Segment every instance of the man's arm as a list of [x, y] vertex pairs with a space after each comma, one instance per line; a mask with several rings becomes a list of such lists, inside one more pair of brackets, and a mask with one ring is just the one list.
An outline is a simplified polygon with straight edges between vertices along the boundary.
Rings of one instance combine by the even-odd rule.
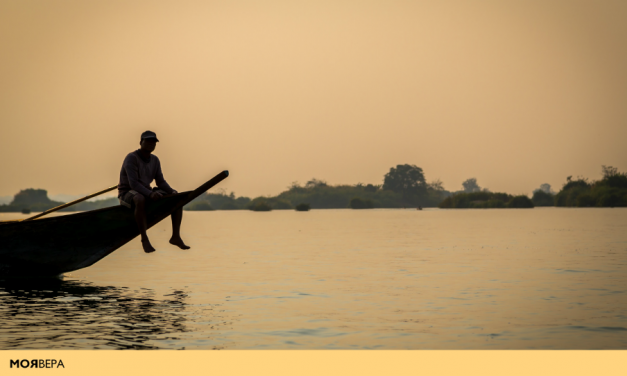
[[140, 193], [146, 197], [150, 197], [152, 191], [141, 184], [138, 178], [139, 176], [137, 161], [135, 157], [129, 154], [124, 160], [123, 167], [126, 173], [131, 189], [136, 191]]
[[172, 188], [169, 185], [166, 181], [163, 176], [162, 170], [160, 164], [160, 162], [157, 158], [157, 169], [155, 177], [155, 180], [157, 187], [169, 194], [176, 193], [176, 191]]

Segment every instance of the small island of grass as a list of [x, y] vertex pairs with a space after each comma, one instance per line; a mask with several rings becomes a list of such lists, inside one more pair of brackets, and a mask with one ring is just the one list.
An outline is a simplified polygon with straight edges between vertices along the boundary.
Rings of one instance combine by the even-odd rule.
[[309, 211], [310, 209], [310, 205], [306, 203], [301, 203], [297, 205], [296, 204], [295, 210], [298, 211]]

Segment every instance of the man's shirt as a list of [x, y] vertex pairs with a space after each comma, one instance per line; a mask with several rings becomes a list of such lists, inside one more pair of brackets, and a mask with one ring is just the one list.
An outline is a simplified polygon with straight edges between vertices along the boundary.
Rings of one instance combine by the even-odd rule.
[[123, 197], [128, 191], [133, 190], [148, 198], [152, 192], [151, 184], [154, 179], [158, 188], [169, 194], [173, 192], [173, 190], [164, 179], [161, 168], [159, 159], [154, 155], [150, 155], [147, 160], [142, 157], [139, 150], [127, 154], [125, 158], [120, 173], [120, 179], [118, 187], [118, 197]]

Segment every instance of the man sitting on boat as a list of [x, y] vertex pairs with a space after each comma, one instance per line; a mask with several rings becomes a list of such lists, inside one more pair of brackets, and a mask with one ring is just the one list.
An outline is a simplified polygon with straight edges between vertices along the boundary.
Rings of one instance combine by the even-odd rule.
[[[144, 207], [152, 201], [157, 201], [165, 194], [178, 193], [168, 185], [163, 176], [159, 160], [156, 156], [150, 154], [155, 150], [158, 140], [156, 134], [151, 131], [146, 131], [141, 134], [140, 149], [128, 154], [124, 160], [121, 170], [118, 188], [120, 204], [134, 210], [135, 219], [140, 231], [142, 245], [145, 252], [150, 253], [155, 251], [147, 236], [147, 221]], [[182, 220], [182, 207], [171, 214], [173, 234], [169, 242], [183, 249], [189, 249], [180, 236], [180, 228]], [[151, 189], [151, 184], [154, 179], [157, 187]]]

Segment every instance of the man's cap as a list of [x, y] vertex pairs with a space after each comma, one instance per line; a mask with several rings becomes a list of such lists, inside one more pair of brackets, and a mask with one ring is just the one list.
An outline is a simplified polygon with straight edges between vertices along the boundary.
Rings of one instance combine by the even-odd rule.
[[144, 131], [141, 136], [141, 140], [148, 139], [153, 139], [158, 142], [160, 141], [157, 138], [156, 133], [155, 133], [151, 131]]

